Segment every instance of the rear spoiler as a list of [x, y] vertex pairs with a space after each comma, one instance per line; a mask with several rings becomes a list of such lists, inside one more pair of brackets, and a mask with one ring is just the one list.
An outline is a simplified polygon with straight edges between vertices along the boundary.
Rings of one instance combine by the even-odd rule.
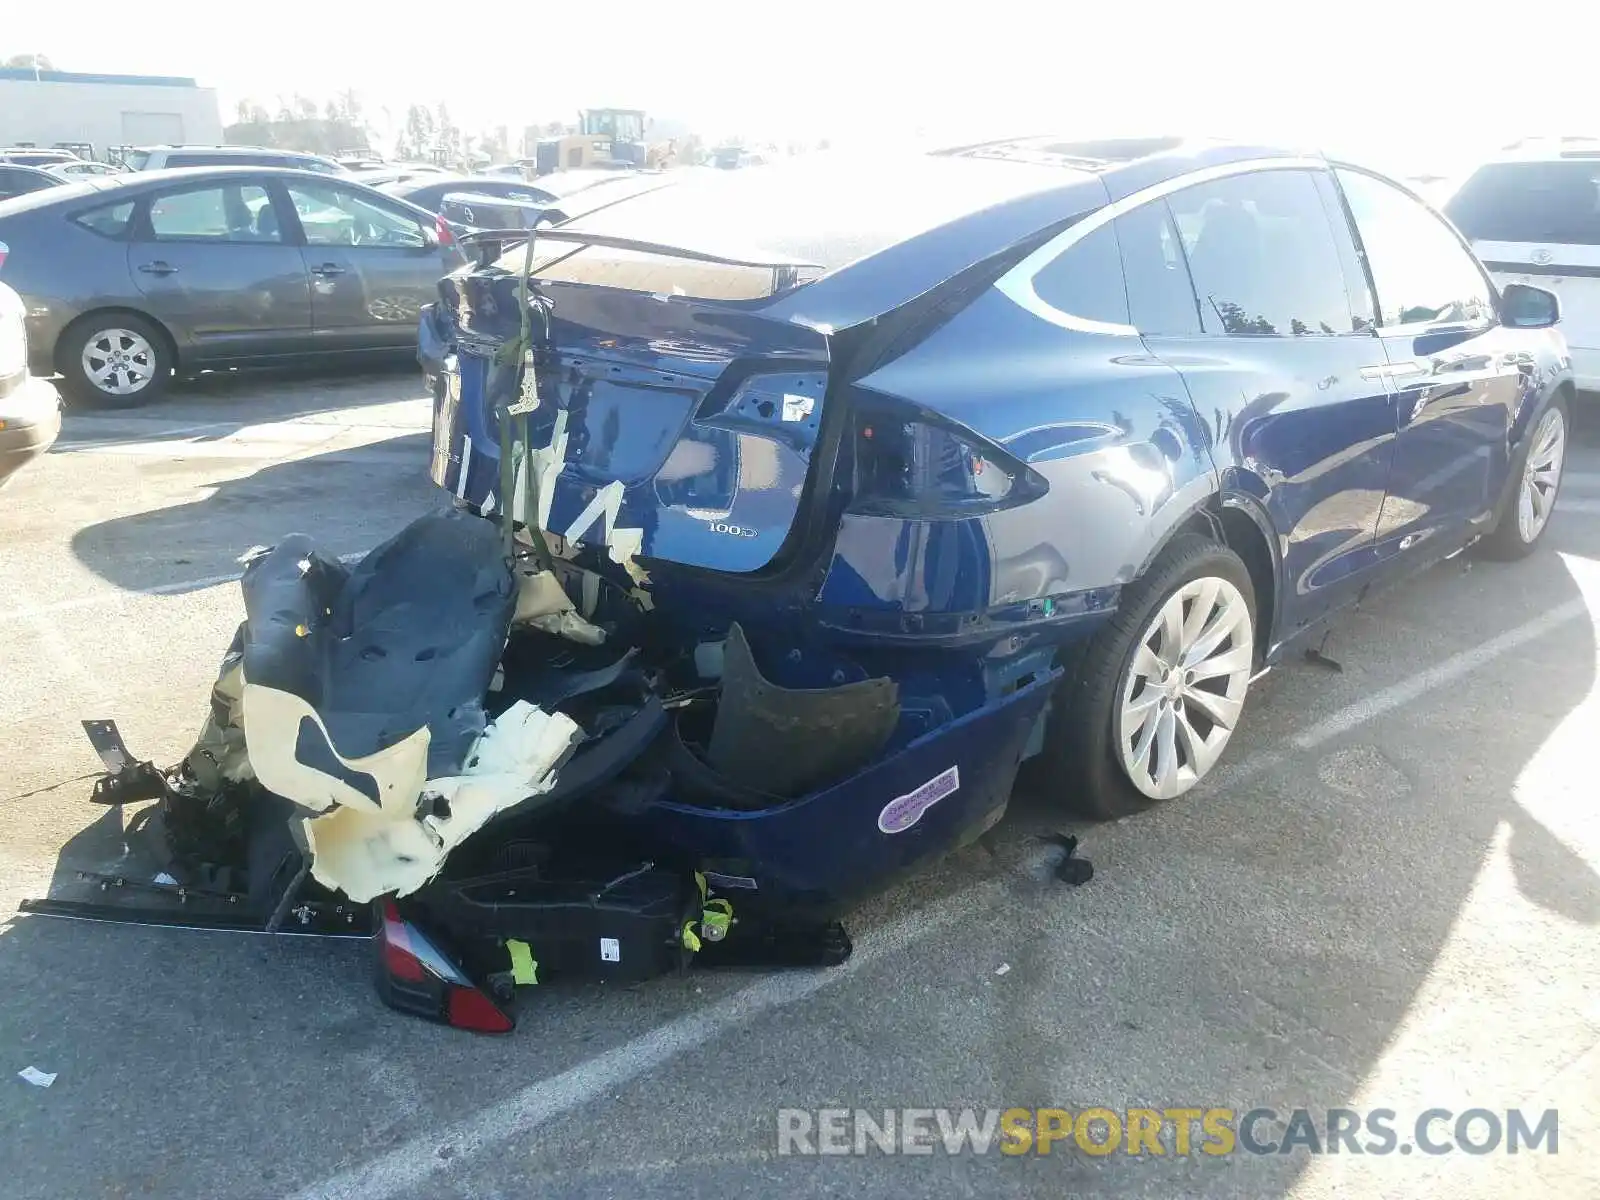
[[[487, 260], [491, 261], [504, 252], [505, 244], [523, 242], [534, 236], [540, 241], [552, 241], [583, 246], [594, 246], [635, 251], [719, 265], [764, 268], [810, 268], [821, 269], [823, 265], [790, 256], [763, 252], [755, 256], [733, 256], [692, 249], [668, 243], [606, 234], [585, 233], [576, 229], [556, 227], [536, 230], [524, 229], [477, 230], [460, 236], [460, 243], [478, 248], [494, 246]], [[480, 257], [480, 265], [489, 264]]]

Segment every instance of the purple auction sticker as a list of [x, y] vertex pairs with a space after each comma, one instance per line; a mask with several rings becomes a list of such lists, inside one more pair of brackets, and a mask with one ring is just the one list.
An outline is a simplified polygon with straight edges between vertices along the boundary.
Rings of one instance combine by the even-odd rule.
[[958, 768], [954, 765], [909, 793], [898, 797], [888, 803], [880, 812], [877, 823], [881, 833], [892, 834], [903, 832], [915, 825], [929, 808], [958, 790], [960, 785]]

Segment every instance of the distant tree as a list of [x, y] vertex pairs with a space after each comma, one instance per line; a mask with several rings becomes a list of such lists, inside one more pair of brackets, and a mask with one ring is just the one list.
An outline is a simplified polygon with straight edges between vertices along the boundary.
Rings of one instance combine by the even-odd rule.
[[11, 69], [17, 69], [43, 71], [51, 71], [56, 69], [51, 60], [42, 54], [32, 53], [14, 54], [0, 63], [0, 67]]

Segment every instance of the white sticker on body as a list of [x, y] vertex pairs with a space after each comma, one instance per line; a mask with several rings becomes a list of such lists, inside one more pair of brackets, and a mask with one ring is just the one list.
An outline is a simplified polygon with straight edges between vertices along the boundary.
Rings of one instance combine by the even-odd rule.
[[620, 962], [620, 943], [618, 939], [601, 937], [600, 942], [600, 957], [602, 961], [613, 962]]

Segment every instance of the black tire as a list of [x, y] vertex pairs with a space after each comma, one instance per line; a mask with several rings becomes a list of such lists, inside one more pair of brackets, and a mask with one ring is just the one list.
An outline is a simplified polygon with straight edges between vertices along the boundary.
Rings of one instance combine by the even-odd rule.
[[[1519, 498], [1524, 486], [1524, 473], [1544, 423], [1553, 411], [1558, 415], [1565, 444], [1570, 444], [1571, 416], [1565, 393], [1558, 390], [1535, 419], [1512, 465], [1508, 493], [1504, 499], [1493, 530], [1478, 541], [1475, 551], [1482, 558], [1498, 561], [1515, 561], [1529, 556], [1541, 544], [1555, 517], [1554, 511], [1549, 514], [1530, 539], [1524, 536], [1518, 517]], [[1561, 482], [1564, 477], [1565, 459], [1564, 454], [1556, 472], [1556, 481], [1550, 501], [1553, 507], [1559, 500]]]
[[1121, 690], [1140, 638], [1167, 600], [1187, 584], [1209, 576], [1230, 581], [1243, 596], [1255, 633], [1257, 602], [1248, 567], [1234, 551], [1203, 535], [1185, 534], [1175, 538], [1143, 575], [1124, 588], [1118, 612], [1086, 646], [1074, 670], [1069, 671], [1055, 696], [1042, 753], [1028, 763], [1028, 778], [1035, 789], [1053, 797], [1078, 815], [1093, 819], [1111, 819], [1139, 812], [1162, 802], [1148, 797], [1134, 785], [1118, 758], [1114, 727]]
[[[175, 362], [166, 333], [152, 321], [133, 313], [112, 312], [91, 316], [70, 327], [63, 335], [57, 349], [57, 364], [63, 378], [64, 389], [79, 406], [92, 408], [123, 409], [138, 407], [158, 400], [170, 386]], [[148, 355], [142, 352], [129, 363], [141, 374], [148, 367], [148, 379], [134, 391], [120, 393], [103, 387], [85, 371], [84, 352], [88, 346], [118, 330], [134, 335], [139, 341], [123, 339], [118, 352], [134, 349], [141, 345], [149, 347]]]

